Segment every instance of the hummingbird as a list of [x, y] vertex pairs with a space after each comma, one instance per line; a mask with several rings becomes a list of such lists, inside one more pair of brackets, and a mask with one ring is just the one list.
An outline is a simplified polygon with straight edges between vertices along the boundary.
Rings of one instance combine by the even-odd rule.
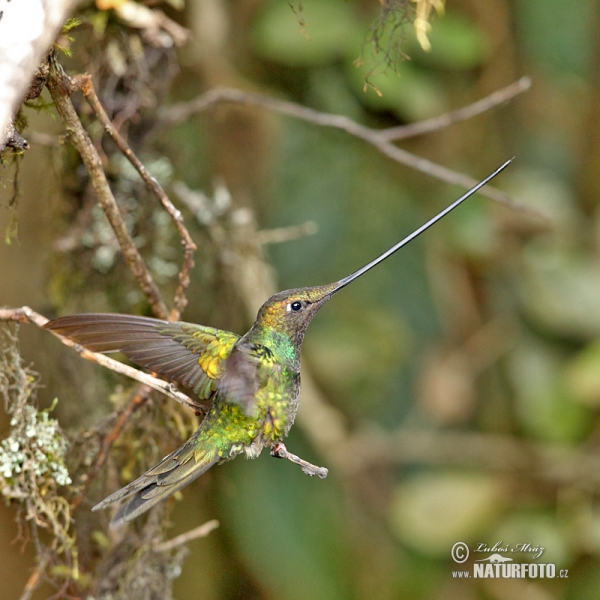
[[103, 353], [120, 352], [137, 365], [188, 388], [202, 401], [211, 402], [209, 410], [196, 431], [188, 441], [138, 478], [101, 501], [91, 510], [97, 510], [120, 504], [111, 521], [111, 528], [133, 520], [186, 486], [216, 464], [223, 463], [243, 454], [248, 458], [256, 458], [266, 446], [275, 457], [295, 420], [300, 394], [300, 351], [307, 327], [323, 305], [342, 289], [403, 247], [470, 197], [508, 166], [510, 159], [443, 210], [409, 235], [360, 269], [338, 281], [327, 285], [286, 290], [275, 294], [262, 305], [250, 330], [243, 337], [228, 331], [186, 322], [171, 322], [149, 317], [102, 313], [67, 316], [48, 322], [46, 328], [93, 351]]

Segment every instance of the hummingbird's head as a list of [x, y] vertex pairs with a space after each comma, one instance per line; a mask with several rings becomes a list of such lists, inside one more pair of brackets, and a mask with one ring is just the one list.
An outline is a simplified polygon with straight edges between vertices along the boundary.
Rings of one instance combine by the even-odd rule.
[[317, 312], [337, 290], [337, 283], [323, 286], [288, 290], [277, 293], [267, 300], [259, 310], [255, 325], [272, 328], [290, 336], [294, 344], [299, 348], [301, 344], [307, 327]]

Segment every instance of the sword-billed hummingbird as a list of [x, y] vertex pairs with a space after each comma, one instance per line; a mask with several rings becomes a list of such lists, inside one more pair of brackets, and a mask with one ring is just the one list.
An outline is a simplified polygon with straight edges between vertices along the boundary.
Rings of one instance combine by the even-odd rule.
[[183, 322], [170, 322], [152, 318], [114, 314], [84, 314], [59, 318], [48, 323], [45, 328], [69, 338], [91, 350], [104, 353], [121, 352], [137, 365], [177, 382], [192, 390], [201, 400], [212, 400], [211, 407], [195, 433], [186, 443], [130, 484], [114, 493], [95, 506], [94, 511], [122, 501], [111, 522], [112, 527], [134, 519], [190, 483], [214, 465], [232, 459], [243, 452], [249, 458], [256, 458], [265, 446], [275, 451], [287, 435], [295, 419], [300, 391], [300, 350], [307, 327], [320, 308], [337, 292], [400, 249], [450, 212], [508, 166], [512, 158], [418, 229], [357, 271], [334, 283], [315, 287], [293, 289], [277, 293], [263, 304], [251, 329], [243, 336], [214, 328]]

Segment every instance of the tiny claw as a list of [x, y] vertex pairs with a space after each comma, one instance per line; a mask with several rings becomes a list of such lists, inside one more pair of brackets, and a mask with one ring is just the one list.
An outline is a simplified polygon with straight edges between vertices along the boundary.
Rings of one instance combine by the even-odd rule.
[[279, 442], [272, 447], [270, 452], [271, 456], [277, 458], [281, 459], [286, 457], [287, 451], [286, 447], [283, 443]]

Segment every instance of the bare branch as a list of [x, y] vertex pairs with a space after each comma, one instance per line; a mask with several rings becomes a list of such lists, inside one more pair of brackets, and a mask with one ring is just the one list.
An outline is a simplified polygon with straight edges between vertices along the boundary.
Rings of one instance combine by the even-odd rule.
[[155, 544], [153, 547], [154, 550], [160, 552], [166, 552], [185, 544], [195, 539], [206, 537], [220, 525], [218, 520], [213, 519], [185, 533], [179, 535], [167, 541]]
[[[257, 106], [320, 126], [341, 130], [368, 143], [393, 160], [445, 182], [469, 189], [476, 184], [477, 180], [467, 175], [447, 168], [415, 155], [394, 145], [391, 140], [409, 136], [400, 134], [397, 128], [378, 130], [360, 124], [346, 116], [321, 112], [295, 103], [235, 89], [219, 88], [208, 91], [189, 102], [177, 104], [161, 111], [159, 117], [166, 126], [184, 121], [194, 115], [220, 103], [235, 103], [248, 106]], [[437, 123], [425, 122], [424, 129], [429, 132], [448, 125], [442, 121], [463, 120], [481, 113], [484, 108], [488, 110], [503, 101], [529, 88], [527, 78], [523, 78], [508, 91], [504, 90], [497, 91], [500, 99], [483, 99], [477, 106], [465, 107], [462, 112], [439, 117]], [[486, 197], [515, 209], [546, 219], [546, 215], [526, 205], [492, 186], [488, 185], [479, 192]], [[412, 126], [418, 129], [419, 123]]]
[[292, 226], [261, 230], [256, 233], [258, 244], [263, 245], [282, 243], [293, 240], [316, 234], [318, 230], [318, 226], [316, 222], [310, 220], [300, 224]]
[[305, 474], [311, 476], [317, 475], [319, 478], [323, 479], [327, 477], [328, 473], [328, 469], [323, 467], [319, 467], [308, 462], [294, 454], [290, 453], [284, 444], [280, 442], [271, 449], [271, 457], [286, 459], [295, 464], [299, 465]]
[[19, 600], [30, 600], [33, 594], [39, 586], [43, 575], [49, 562], [48, 558], [45, 554], [41, 560], [40, 560], [31, 573], [27, 581]]
[[108, 133], [112, 138], [117, 146], [138, 172], [150, 191], [155, 195], [170, 217], [180, 236], [184, 254], [184, 258], [179, 274], [179, 284], [174, 297], [174, 306], [170, 315], [170, 320], [178, 320], [188, 301], [185, 292], [189, 284], [189, 274], [194, 265], [194, 254], [197, 248], [186, 227], [181, 213], [173, 204], [160, 184], [147, 170], [117, 130], [106, 113], [95, 92], [90, 75], [83, 74], [72, 78], [73, 83], [81, 89], [86, 99]]
[[[204, 406], [199, 405], [180, 391], [172, 384], [112, 359], [102, 354], [91, 351], [75, 343], [67, 338], [52, 332], [62, 343], [76, 351], [81, 357], [96, 363], [118, 373], [126, 376], [150, 387], [170, 397], [188, 408], [203, 414], [205, 410]], [[25, 306], [16, 309], [0, 308], [0, 321], [10, 321], [30, 323], [42, 328], [49, 321], [46, 317]]]
[[114, 231], [128, 266], [136, 278], [150, 305], [154, 314], [159, 318], [168, 319], [169, 312], [153, 279], [128, 230], [120, 212], [105, 175], [99, 155], [83, 126], [71, 101], [70, 94], [77, 89], [71, 80], [64, 72], [53, 53], [50, 57], [50, 70], [47, 85], [60, 116], [69, 135], [69, 139], [79, 153], [87, 169], [99, 203]]
[[414, 123], [385, 129], [380, 132], [381, 137], [389, 141], [396, 141], [440, 130], [460, 121], [465, 121], [507, 102], [518, 95], [530, 89], [532, 81], [530, 77], [525, 76], [517, 81], [471, 104], [435, 117]]
[[569, 484], [583, 489], [600, 490], [600, 453], [586, 452], [562, 444], [545, 444], [528, 442], [506, 435], [468, 431], [442, 431], [410, 429], [402, 428], [395, 432], [376, 431], [351, 435], [335, 449], [336, 462], [347, 474], [367, 470], [375, 465], [388, 464], [474, 467], [495, 472], [517, 473], [557, 485]]

